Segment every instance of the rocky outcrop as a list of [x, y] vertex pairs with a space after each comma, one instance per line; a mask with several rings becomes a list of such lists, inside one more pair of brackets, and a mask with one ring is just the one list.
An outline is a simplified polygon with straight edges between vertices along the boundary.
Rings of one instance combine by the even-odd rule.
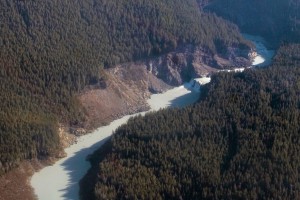
[[224, 54], [220, 54], [214, 53], [204, 48], [200, 47], [194, 47], [191, 45], [187, 46], [187, 47], [179, 49], [175, 52], [172, 52], [154, 59], [149, 59], [146, 64], [149, 71], [156, 76], [168, 84], [175, 86], [179, 85], [186, 81], [188, 81], [192, 78], [196, 78], [216, 71], [220, 69], [243, 67], [250, 66], [251, 64], [248, 54], [251, 50], [241, 50], [237, 48], [232, 47], [228, 47]]
[[[77, 138], [78, 134], [76, 134], [76, 128], [70, 128], [62, 124], [59, 124], [58, 130], [58, 134], [60, 139], [61, 145], [63, 148], [67, 148], [68, 147], [77, 141]], [[84, 130], [84, 134], [85, 132], [85, 130], [81, 128], [80, 129]]]
[[86, 112], [87, 116], [86, 128], [90, 130], [109, 123], [113, 120], [121, 117], [125, 115], [148, 110], [149, 108], [145, 100], [150, 97], [151, 93], [156, 93], [164, 91], [171, 88], [170, 86], [159, 79], [147, 70], [147, 66], [142, 63], [127, 63], [125, 64], [119, 65], [105, 71], [106, 75], [105, 87], [100, 87], [100, 85], [96, 85], [92, 87], [87, 87], [78, 97]]
[[[165, 91], [173, 86], [177, 86], [193, 78], [197, 78], [217, 71], [221, 69], [225, 69], [235, 67], [243, 67], [251, 65], [248, 54], [250, 52], [246, 50], [239, 50], [238, 48], [228, 47], [225, 54], [215, 54], [201, 47], [195, 47], [191, 45], [181, 48], [175, 51], [155, 58], [151, 58], [136, 62], [121, 64], [104, 71], [105, 75], [105, 79], [99, 80], [97, 84], [87, 87], [78, 97], [86, 112], [87, 117], [86, 128], [90, 130], [110, 122], [115, 119], [125, 115], [147, 110], [150, 108], [145, 101], [150, 97], [151, 93], [160, 93]], [[78, 132], [76, 128], [76, 134]]]

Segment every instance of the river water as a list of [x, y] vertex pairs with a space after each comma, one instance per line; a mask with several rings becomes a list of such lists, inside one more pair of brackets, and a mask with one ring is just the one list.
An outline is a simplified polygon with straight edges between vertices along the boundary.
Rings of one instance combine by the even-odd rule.
[[266, 41], [262, 37], [258, 36], [255, 36], [247, 34], [243, 34], [244, 38], [251, 41], [255, 44], [256, 50], [256, 51], [258, 54], [254, 59], [252, 63], [253, 66], [262, 67], [271, 64], [273, 56], [274, 56], [275, 52], [276, 51], [267, 49], [266, 45]]
[[[128, 115], [114, 121], [107, 126], [100, 127], [92, 133], [87, 135], [82, 136], [78, 139], [77, 143], [72, 145], [66, 149], [67, 157], [63, 158], [52, 165], [44, 168], [40, 171], [34, 174], [31, 179], [31, 184], [38, 198], [38, 199], [45, 200], [74, 199], [75, 200], [79, 198], [78, 194], [79, 190], [79, 181], [86, 173], [90, 166], [89, 162], [85, 160], [88, 155], [92, 153], [106, 141], [116, 128], [125, 123], [129, 118], [138, 114], [145, 114], [145, 112], [141, 112], [133, 115]], [[167, 107], [182, 107], [194, 103], [199, 97], [199, 91], [191, 89], [191, 83], [186, 83], [185, 85], [171, 89], [162, 94], [154, 94], [148, 101], [152, 111]]]
[[[145, 112], [132, 115], [128, 115], [114, 121], [108, 125], [99, 128], [90, 134], [82, 136], [78, 139], [77, 143], [70, 146], [69, 148], [65, 149], [67, 156], [50, 166], [44, 168], [32, 176], [31, 180], [31, 184], [38, 199], [43, 200], [58, 200], [62, 199], [71, 200], [69, 199], [75, 200], [79, 199], [79, 181], [86, 173], [90, 166], [89, 162], [86, 161], [86, 157], [100, 147], [111, 135], [116, 128], [125, 123], [129, 118], [138, 114], [145, 114]], [[182, 107], [194, 103], [199, 97], [199, 84], [196, 86], [191, 82], [172, 89], [164, 93], [151, 95], [151, 97], [148, 101], [152, 111], [158, 110], [162, 108], [171, 107]], [[274, 52], [267, 50], [263, 42], [263, 38], [247, 35], [246, 36], [247, 38], [253, 41], [257, 48], [258, 56], [253, 60], [253, 65], [258, 66], [262, 66], [268, 64], [273, 56]], [[197, 83], [205, 84], [211, 81], [209, 77], [197, 79]]]

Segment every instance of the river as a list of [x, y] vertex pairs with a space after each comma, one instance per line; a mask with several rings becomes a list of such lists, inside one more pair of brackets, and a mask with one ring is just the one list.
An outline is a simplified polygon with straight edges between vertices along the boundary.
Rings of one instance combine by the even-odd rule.
[[[78, 194], [79, 190], [79, 181], [85, 174], [90, 167], [89, 162], [85, 161], [86, 157], [100, 147], [113, 132], [116, 128], [125, 123], [129, 118], [138, 114], [145, 114], [145, 112], [125, 116], [112, 122], [107, 126], [100, 127], [92, 133], [79, 137], [77, 143], [72, 145], [66, 149], [67, 157], [63, 158], [52, 165], [44, 168], [40, 171], [34, 174], [31, 179], [31, 184], [34, 189], [35, 193], [39, 199], [44, 200], [73, 199], [75, 200], [79, 198]], [[171, 106], [172, 107], [181, 107], [195, 102], [199, 97], [199, 91], [191, 89], [191, 83], [186, 83], [185, 85], [174, 88], [162, 94], [154, 94], [148, 101], [152, 111]]]
[[[79, 199], [79, 181], [86, 173], [90, 166], [89, 162], [86, 161], [86, 157], [100, 147], [111, 135], [116, 128], [125, 123], [129, 118], [138, 114], [145, 114], [146, 112], [139, 113], [125, 116], [112, 122], [108, 125], [99, 128], [92, 133], [79, 137], [77, 143], [70, 146], [69, 148], [65, 149], [67, 156], [54, 164], [46, 167], [33, 175], [31, 179], [31, 184], [38, 199], [45, 200], [61, 200], [59, 199], [75, 200]], [[199, 97], [199, 84], [197, 89], [192, 81], [191, 83], [187, 83], [182, 86], [171, 89], [164, 93], [151, 95], [151, 97], [148, 101], [152, 111], [158, 110], [162, 108], [171, 107], [182, 107], [194, 103]], [[253, 41], [257, 48], [258, 56], [253, 60], [253, 65], [258, 66], [262, 66], [268, 64], [273, 56], [274, 52], [267, 50], [263, 42], [263, 38], [247, 35], [246, 36], [247, 38]], [[201, 84], [207, 84], [210, 80], [209, 76], [195, 80]]]
[[256, 50], [256, 51], [258, 54], [254, 59], [252, 63], [253, 66], [262, 67], [271, 64], [273, 56], [274, 56], [275, 52], [276, 51], [267, 49], [266, 44], [267, 43], [263, 38], [259, 36], [255, 36], [247, 34], [243, 34], [244, 38], [251, 41], [255, 44]]

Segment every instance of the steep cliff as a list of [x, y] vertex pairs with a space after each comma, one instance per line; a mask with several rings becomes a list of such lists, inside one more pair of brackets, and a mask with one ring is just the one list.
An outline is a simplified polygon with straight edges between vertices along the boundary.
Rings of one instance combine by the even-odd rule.
[[161, 79], [165, 82], [171, 85], [176, 86], [188, 81], [192, 78], [203, 76], [216, 71], [217, 70], [226, 68], [229, 69], [235, 67], [245, 67], [251, 65], [251, 58], [247, 55], [251, 50], [250, 48], [242, 49], [230, 46], [224, 46], [225, 49], [224, 52], [213, 52], [209, 49], [204, 47], [198, 46], [189, 45], [185, 47], [177, 50], [178, 51], [171, 52], [157, 58], [147, 60], [147, 69], [151, 72], [156, 76]]
[[90, 130], [92, 129], [108, 123], [115, 119], [125, 115], [147, 110], [150, 109], [145, 100], [150, 97], [150, 92], [163, 92], [171, 87], [155, 76], [146, 69], [146, 66], [141, 63], [128, 63], [126, 64], [119, 65], [105, 71], [106, 76], [105, 80], [100, 81], [99, 84], [86, 87], [78, 96], [79, 99], [85, 110], [87, 117], [85, 128]]

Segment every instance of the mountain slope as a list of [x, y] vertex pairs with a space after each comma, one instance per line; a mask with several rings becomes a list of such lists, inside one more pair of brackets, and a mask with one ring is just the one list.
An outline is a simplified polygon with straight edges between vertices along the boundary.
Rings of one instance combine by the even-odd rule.
[[0, 0], [0, 78], [1, 82], [0, 91], [0, 174], [4, 173], [19, 163], [22, 159], [44, 158], [57, 156], [61, 150], [59, 146], [58, 129], [58, 122], [77, 127], [84, 127], [86, 116], [82, 107], [76, 96], [87, 84], [96, 86], [105, 80], [104, 67], [110, 67], [117, 63], [135, 60], [158, 55], [188, 44], [200, 45], [213, 52], [222, 52], [226, 55], [227, 45], [246, 50], [250, 49], [249, 44], [243, 40], [235, 26], [224, 21], [213, 15], [201, 13], [195, 1], [191, 0], [186, 1], [180, 0], [173, 1], [167, 0], [161, 1], [131, 0], [121, 1], [93, 0], [79, 1], [21, 0]]
[[258, 1], [236, 0], [228, 0], [224, 1], [220, 0], [211, 0], [209, 4], [206, 8], [207, 10], [212, 11], [225, 18], [233, 22], [239, 26], [242, 31], [250, 34], [254, 34], [259, 35], [263, 37], [276, 46], [278, 46], [283, 40], [293, 42], [300, 42], [300, 11], [299, 13], [300, 6], [300, 2], [296, 0], [289, 0], [285, 1], [279, 0], [266, 0]]
[[127, 124], [120, 127], [108, 142], [91, 156], [92, 169], [81, 183], [81, 189], [82, 199], [145, 199], [149, 198], [162, 199], [271, 199], [275, 198], [292, 199], [298, 199], [300, 188], [298, 170], [300, 166], [300, 148], [299, 144], [300, 118], [300, 44], [291, 44], [283, 46], [279, 49], [273, 65], [267, 68], [247, 70], [243, 73], [219, 73], [212, 77], [212, 82], [203, 88], [202, 98], [196, 105], [180, 109], [169, 109], [133, 118]]

